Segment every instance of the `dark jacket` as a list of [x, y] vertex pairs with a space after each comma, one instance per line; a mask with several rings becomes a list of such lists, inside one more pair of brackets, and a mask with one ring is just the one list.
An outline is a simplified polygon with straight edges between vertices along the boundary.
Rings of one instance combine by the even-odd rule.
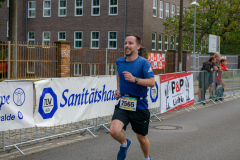
[[206, 60], [208, 61], [204, 62], [202, 67], [201, 70], [208, 70], [206, 71], [211, 72], [211, 68], [213, 68], [213, 66], [210, 61]]

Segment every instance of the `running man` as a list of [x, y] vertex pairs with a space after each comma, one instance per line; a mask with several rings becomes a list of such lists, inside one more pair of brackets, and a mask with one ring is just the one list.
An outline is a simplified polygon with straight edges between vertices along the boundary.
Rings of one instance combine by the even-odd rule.
[[122, 129], [126, 130], [127, 125], [131, 122], [132, 130], [135, 132], [141, 148], [144, 155], [144, 160], [151, 160], [149, 155], [150, 143], [147, 137], [149, 125], [150, 113], [148, 109], [147, 92], [147, 87], [155, 87], [155, 81], [153, 71], [150, 62], [146, 59], [138, 55], [138, 51], [141, 45], [141, 38], [138, 36], [133, 34], [131, 35], [127, 35], [125, 39], [125, 51], [126, 57], [119, 58], [116, 62], [117, 68], [117, 90], [113, 95], [118, 99], [120, 99], [119, 103], [115, 106], [115, 110], [112, 118], [112, 122], [110, 128], [110, 135], [117, 141], [121, 144], [120, 149], [117, 156], [117, 160], [125, 160], [127, 155], [127, 151], [132, 142], [128, 139], [126, 139], [122, 130]]

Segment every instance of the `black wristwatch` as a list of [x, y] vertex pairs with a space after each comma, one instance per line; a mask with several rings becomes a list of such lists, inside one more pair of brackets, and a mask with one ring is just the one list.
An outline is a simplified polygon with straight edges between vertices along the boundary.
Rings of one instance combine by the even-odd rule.
[[135, 79], [135, 83], [136, 85], [139, 80], [139, 78], [137, 76]]

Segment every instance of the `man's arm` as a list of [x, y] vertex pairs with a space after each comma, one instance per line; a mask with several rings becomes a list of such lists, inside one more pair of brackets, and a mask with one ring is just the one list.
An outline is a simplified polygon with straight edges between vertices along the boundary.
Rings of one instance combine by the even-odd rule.
[[[150, 87], [154, 87], [155, 85], [155, 78], [153, 77], [145, 79], [143, 79], [139, 78], [139, 81], [136, 83], [139, 85]], [[125, 80], [127, 80], [131, 82], [135, 83], [136, 76], [135, 78], [130, 72], [125, 71], [123, 72], [124, 74]]]

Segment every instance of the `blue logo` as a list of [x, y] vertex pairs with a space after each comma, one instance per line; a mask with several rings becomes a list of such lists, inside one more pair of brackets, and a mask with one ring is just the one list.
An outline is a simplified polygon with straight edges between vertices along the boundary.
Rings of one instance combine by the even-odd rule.
[[39, 112], [43, 119], [48, 119], [52, 118], [55, 113], [57, 110], [58, 109], [57, 98], [56, 94], [54, 92], [51, 87], [47, 88], [44, 88], [41, 96], [40, 99], [38, 112]]
[[23, 119], [23, 115], [19, 110], [18, 112], [18, 117], [20, 120]]
[[150, 96], [151, 100], [153, 103], [157, 101], [158, 97], [158, 86], [156, 81], [155, 83], [155, 87], [151, 87], [150, 92]]
[[22, 106], [25, 101], [25, 92], [22, 90], [24, 89], [18, 88], [14, 91], [13, 95], [13, 99], [14, 103], [18, 106]]

